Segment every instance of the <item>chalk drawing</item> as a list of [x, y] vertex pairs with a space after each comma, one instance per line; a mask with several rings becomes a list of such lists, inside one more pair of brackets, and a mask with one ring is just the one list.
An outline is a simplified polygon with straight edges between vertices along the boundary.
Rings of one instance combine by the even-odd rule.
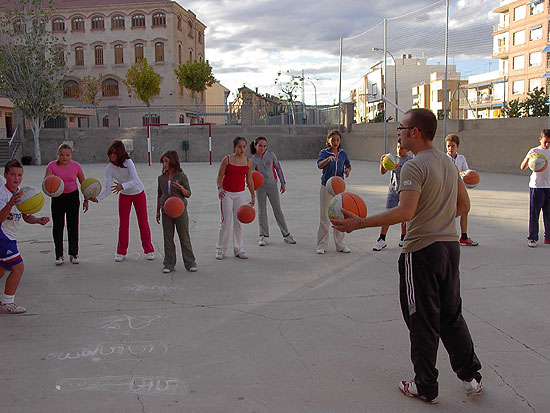
[[109, 316], [105, 318], [105, 320], [100, 327], [100, 329], [104, 329], [112, 331], [114, 330], [117, 331], [124, 329], [126, 326], [130, 329], [142, 329], [146, 327], [150, 326], [153, 321], [158, 320], [164, 319], [168, 318], [168, 315], [161, 313], [162, 314], [152, 315], [134, 316], [122, 314], [124, 315]]
[[142, 341], [144, 342], [121, 343], [101, 343], [87, 346], [72, 352], [58, 351], [51, 352], [46, 356], [45, 360], [66, 360], [89, 359], [93, 361], [112, 361], [129, 360], [137, 358], [146, 359], [159, 357], [167, 352], [167, 347], [162, 341]]
[[131, 284], [131, 285], [123, 287], [122, 290], [126, 290], [134, 292], [159, 292], [163, 294], [167, 294], [167, 293], [172, 291], [183, 290], [183, 287], [174, 285], [153, 285], [135, 284]]
[[106, 376], [104, 377], [80, 378], [67, 378], [56, 381], [56, 390], [61, 391], [70, 391], [74, 390], [91, 391], [101, 391], [116, 392], [146, 395], [171, 395], [182, 394], [188, 386], [180, 379], [154, 376]]

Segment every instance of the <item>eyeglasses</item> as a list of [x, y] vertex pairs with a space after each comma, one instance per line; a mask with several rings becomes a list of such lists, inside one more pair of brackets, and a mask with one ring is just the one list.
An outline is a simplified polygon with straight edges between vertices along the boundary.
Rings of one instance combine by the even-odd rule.
[[418, 129], [419, 132], [420, 130], [419, 128], [415, 126], [416, 127], [408, 126], [400, 126], [396, 128], [398, 131], [405, 130], [416, 129], [414, 128]]

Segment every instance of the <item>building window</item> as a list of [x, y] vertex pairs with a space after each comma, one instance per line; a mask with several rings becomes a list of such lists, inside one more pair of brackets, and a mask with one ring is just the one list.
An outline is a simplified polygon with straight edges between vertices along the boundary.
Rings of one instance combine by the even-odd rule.
[[84, 52], [83, 47], [79, 47], [81, 46], [75, 48], [75, 66], [84, 66]]
[[179, 117], [179, 123], [185, 123], [185, 116], [184, 114], [180, 114]]
[[118, 44], [114, 46], [114, 56], [115, 64], [122, 64], [124, 63], [123, 52], [124, 50], [123, 45], [119, 44]]
[[65, 23], [63, 19], [54, 19], [52, 22], [52, 32], [65, 32]]
[[191, 63], [193, 59], [193, 51], [191, 50], [189, 50], [189, 63]]
[[519, 70], [524, 69], [524, 64], [525, 58], [524, 60], [524, 55], [520, 55], [518, 56], [514, 56], [513, 59], [513, 70]]
[[155, 13], [152, 18], [153, 27], [160, 26], [166, 26], [166, 15], [163, 13]]
[[65, 63], [64, 49], [63, 46], [58, 46], [56, 47], [56, 51], [58, 62], [62, 65], [66, 64]]
[[179, 16], [177, 16], [177, 29], [178, 31], [182, 31], [182, 18]]
[[84, 19], [80, 17], [75, 17], [77, 18], [73, 18], [71, 22], [71, 28], [73, 32], [84, 32], [85, 28], [85, 24]]
[[20, 20], [17, 20], [13, 22], [14, 32], [17, 34], [21, 34], [25, 32], [25, 23]]
[[188, 36], [192, 38], [194, 37], [193, 34], [193, 25], [191, 21], [188, 21]]
[[178, 45], [178, 61], [181, 66], [182, 63], [182, 46], [180, 45]]
[[110, 97], [119, 96], [119, 87], [118, 83], [119, 82], [114, 79], [109, 78], [109, 79], [104, 80], [102, 86], [102, 95], [105, 97]]
[[525, 18], [526, 16], [526, 7], [527, 6], [524, 5], [514, 8], [514, 21], [520, 20]]
[[133, 16], [132, 17], [132, 27], [145, 27], [145, 16], [141, 14], [137, 14]]
[[157, 114], [151, 114], [151, 121], [149, 121], [149, 117], [148, 115], [144, 115], [142, 119], [143, 125], [143, 126], [147, 126], [147, 124], [159, 124], [160, 122], [160, 116]]
[[544, 5], [543, 0], [535, 0], [537, 1], [532, 1], [529, 3], [528, 3], [530, 8], [529, 13], [530, 11], [530, 15], [535, 15], [543, 12], [544, 10]]
[[529, 66], [540, 66], [542, 63], [542, 53], [540, 52], [532, 52], [534, 53], [529, 53]]
[[514, 81], [512, 85], [512, 93], [515, 94], [523, 94], [524, 92], [524, 80], [516, 80], [518, 81]]
[[202, 32], [198, 32], [198, 40], [199, 44], [202, 44], [203, 42], [203, 34]]
[[542, 89], [542, 79], [540, 78], [532, 78], [534, 79], [529, 79], [529, 92], [532, 92], [535, 88]]
[[109, 119], [108, 115], [105, 115], [102, 120], [103, 127], [109, 127]]
[[155, 62], [164, 62], [164, 43], [162, 42], [157, 42], [155, 45]]
[[520, 45], [525, 43], [525, 32], [526, 31], [523, 30], [513, 33], [513, 45], [515, 46]]
[[113, 16], [111, 20], [111, 28], [114, 29], [118, 29], [125, 28], [125, 20], [124, 16], [120, 15], [115, 15], [117, 16]]
[[80, 94], [79, 86], [77, 82], [75, 81], [69, 80], [71, 81], [66, 81], [63, 86], [63, 94], [64, 98], [78, 98]]
[[538, 25], [538, 26], [531, 27], [529, 30], [529, 40], [531, 41], [538, 40], [542, 39], [543, 35], [542, 25]]
[[103, 55], [103, 46], [99, 45], [98, 45], [94, 47], [95, 65], [102, 65], [104, 64]]
[[103, 29], [105, 28], [105, 23], [104, 18], [100, 16], [95, 16], [97, 17], [93, 17], [91, 21], [91, 26], [92, 30]]
[[135, 54], [135, 63], [144, 58], [144, 45], [140, 43], [138, 43], [134, 46]]

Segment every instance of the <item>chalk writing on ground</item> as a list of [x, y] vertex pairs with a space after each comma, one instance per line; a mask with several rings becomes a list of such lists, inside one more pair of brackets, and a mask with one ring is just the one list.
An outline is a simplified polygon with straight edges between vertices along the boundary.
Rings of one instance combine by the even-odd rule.
[[151, 325], [152, 321], [159, 320], [168, 318], [168, 315], [161, 313], [162, 314], [152, 315], [135, 316], [127, 315], [118, 315], [105, 317], [105, 321], [101, 324], [100, 329], [104, 329], [112, 331], [114, 330], [118, 331], [124, 329], [127, 327], [130, 329], [142, 329]]
[[159, 292], [163, 294], [168, 294], [166, 293], [176, 291], [184, 289], [180, 286], [172, 285], [155, 285], [149, 284], [151, 285], [137, 284], [132, 284], [121, 289], [133, 292]]
[[88, 391], [101, 391], [116, 392], [146, 395], [171, 395], [182, 394], [186, 388], [186, 384], [180, 379], [154, 376], [107, 376], [103, 377], [79, 378], [67, 378], [56, 381], [56, 390], [61, 391], [81, 390]]
[[67, 360], [88, 359], [94, 361], [112, 361], [129, 360], [137, 358], [144, 359], [159, 357], [167, 352], [167, 347], [162, 341], [141, 341], [143, 342], [121, 343], [102, 343], [90, 345], [81, 348], [75, 351], [57, 351], [51, 352], [46, 356], [45, 360]]

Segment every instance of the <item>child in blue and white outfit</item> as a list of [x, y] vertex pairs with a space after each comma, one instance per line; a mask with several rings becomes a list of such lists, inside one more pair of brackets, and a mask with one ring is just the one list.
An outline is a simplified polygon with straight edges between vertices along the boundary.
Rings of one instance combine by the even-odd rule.
[[[398, 167], [390, 171], [390, 183], [388, 189], [386, 204], [386, 209], [390, 209], [398, 206], [399, 200], [399, 193], [398, 191], [400, 183], [400, 174], [402, 166], [409, 160], [414, 157], [407, 152], [409, 151], [401, 146], [401, 138], [398, 138], [396, 152], [399, 157], [399, 163]], [[379, 238], [373, 247], [373, 251], [380, 251], [387, 246], [386, 237], [389, 227], [388, 225], [381, 227]], [[399, 246], [402, 247], [405, 235], [406, 235], [406, 222], [401, 222], [401, 236]], [[382, 175], [384, 175], [387, 171], [383, 165], [383, 160], [386, 155], [382, 155], [379, 168]]]
[[[351, 165], [346, 152], [341, 147], [341, 134], [336, 130], [331, 130], [328, 135], [326, 142], [327, 148], [320, 151], [317, 163], [318, 168], [322, 170], [320, 194], [320, 223], [317, 238], [317, 247], [316, 252], [319, 254], [324, 254], [328, 246], [329, 231], [331, 224], [328, 215], [328, 207], [332, 198], [326, 187], [327, 180], [333, 176], [348, 177], [351, 171]], [[333, 235], [337, 252], [349, 253], [352, 251], [343, 243], [344, 233], [333, 229]]]

